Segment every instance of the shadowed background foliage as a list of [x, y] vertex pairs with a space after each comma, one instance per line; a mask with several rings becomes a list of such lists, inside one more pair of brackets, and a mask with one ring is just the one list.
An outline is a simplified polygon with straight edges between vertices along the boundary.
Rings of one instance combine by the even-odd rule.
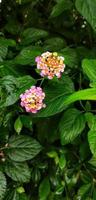
[[[96, 13], [96, 0], [16, 0], [3, 0], [0, 4], [0, 93], [0, 200], [96, 200], [96, 101]], [[36, 67], [35, 57], [46, 51], [57, 52], [64, 57], [66, 66], [65, 71], [60, 79], [54, 78], [51, 81], [46, 78], [42, 81], [42, 77]], [[20, 106], [20, 102], [19, 98], [21, 93], [30, 88], [32, 85], [41, 86], [46, 94], [45, 102], [47, 106], [36, 114], [26, 113]]]

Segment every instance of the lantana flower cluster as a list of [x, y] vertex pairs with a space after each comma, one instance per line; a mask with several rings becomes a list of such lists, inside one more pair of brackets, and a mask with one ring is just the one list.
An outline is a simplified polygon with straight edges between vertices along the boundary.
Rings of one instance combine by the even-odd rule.
[[36, 57], [35, 61], [37, 62], [37, 69], [40, 69], [41, 71], [40, 75], [43, 77], [46, 76], [49, 78], [47, 79], [53, 79], [54, 76], [57, 76], [59, 78], [61, 77], [61, 73], [64, 72], [65, 65], [64, 62], [64, 57], [58, 55], [57, 52], [52, 53], [50, 52], [46, 52], [42, 54], [41, 55], [41, 56]]
[[[46, 52], [42, 54], [40, 55], [42, 56], [37, 56], [35, 60], [37, 64], [37, 69], [40, 69], [41, 71], [40, 75], [44, 77], [45, 76], [49, 77], [47, 78], [49, 79], [53, 79], [54, 76], [57, 76], [59, 78], [61, 77], [61, 73], [64, 72], [65, 65], [64, 62], [64, 58], [61, 56], [57, 56], [59, 55], [55, 52], [56, 53]], [[36, 113], [41, 109], [46, 107], [46, 106], [43, 101], [44, 101], [45, 97], [45, 93], [43, 91], [41, 87], [32, 86], [30, 89], [25, 91], [26, 92], [20, 95], [21, 101], [21, 106], [25, 108], [26, 112], [35, 113]]]
[[41, 87], [32, 86], [30, 89], [25, 91], [25, 93], [20, 95], [21, 101], [21, 105], [23, 108], [24, 106], [27, 112], [38, 113], [36, 112], [40, 110], [40, 109], [45, 107], [46, 106], [43, 102], [43, 101], [45, 97], [45, 93], [43, 92]]

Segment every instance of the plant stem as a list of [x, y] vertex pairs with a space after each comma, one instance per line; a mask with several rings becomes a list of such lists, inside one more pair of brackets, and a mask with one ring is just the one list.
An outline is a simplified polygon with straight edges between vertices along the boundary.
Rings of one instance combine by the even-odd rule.
[[40, 88], [41, 87], [44, 81], [44, 78], [43, 78], [40, 84]]

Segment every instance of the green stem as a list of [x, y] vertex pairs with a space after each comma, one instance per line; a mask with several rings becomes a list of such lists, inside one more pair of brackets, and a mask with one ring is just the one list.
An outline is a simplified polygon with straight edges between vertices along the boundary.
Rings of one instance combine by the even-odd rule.
[[41, 87], [44, 81], [44, 78], [43, 78], [40, 84], [40, 88]]

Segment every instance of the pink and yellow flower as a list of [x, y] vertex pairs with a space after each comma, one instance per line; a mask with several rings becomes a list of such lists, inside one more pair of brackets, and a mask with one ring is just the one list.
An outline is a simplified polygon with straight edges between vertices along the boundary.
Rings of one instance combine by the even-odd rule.
[[60, 56], [59, 56], [57, 52], [52, 53], [47, 51], [48, 52], [46, 52], [42, 54], [40, 55], [42, 56], [37, 56], [35, 60], [37, 64], [37, 69], [38, 69], [42, 72], [39, 74], [43, 77], [46, 76], [50, 79], [53, 79], [54, 76], [57, 76], [59, 78], [61, 77], [61, 73], [65, 72], [64, 71], [65, 66], [64, 61], [64, 57]]
[[45, 97], [45, 93], [43, 92], [41, 87], [32, 86], [30, 89], [25, 91], [25, 93], [20, 95], [21, 101], [21, 106], [24, 107], [27, 112], [36, 113], [41, 109], [46, 107], [46, 106], [43, 102], [43, 101]]

